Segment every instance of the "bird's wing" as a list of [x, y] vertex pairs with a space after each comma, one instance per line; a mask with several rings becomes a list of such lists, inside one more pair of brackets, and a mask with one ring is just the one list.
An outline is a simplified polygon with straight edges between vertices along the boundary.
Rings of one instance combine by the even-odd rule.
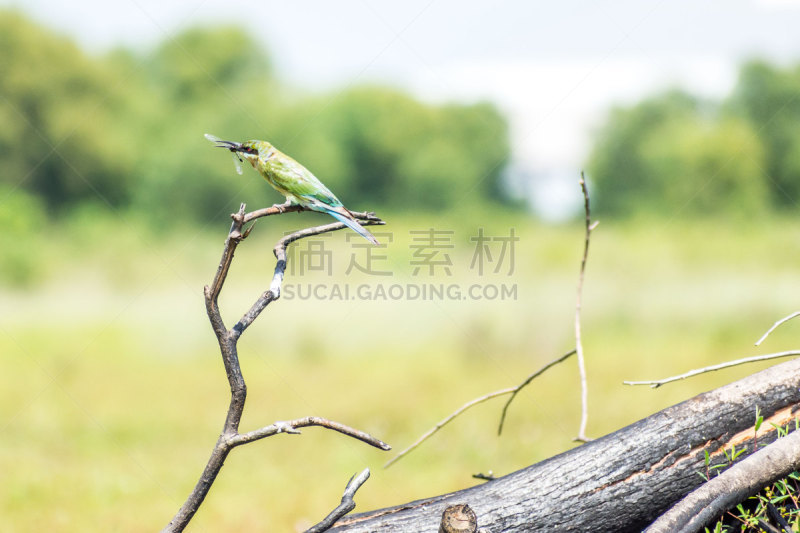
[[328, 206], [337, 207], [342, 205], [338, 198], [317, 178], [307, 169], [295, 160], [285, 155], [282, 157], [269, 160], [272, 168], [271, 176], [277, 187], [291, 194], [299, 200], [306, 200], [311, 207], [318, 202]]

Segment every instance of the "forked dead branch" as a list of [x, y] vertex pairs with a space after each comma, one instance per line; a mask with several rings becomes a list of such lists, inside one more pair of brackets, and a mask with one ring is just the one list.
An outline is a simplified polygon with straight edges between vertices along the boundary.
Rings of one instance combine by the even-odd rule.
[[586, 436], [586, 428], [588, 421], [588, 383], [586, 375], [583, 350], [581, 338], [581, 316], [583, 287], [591, 234], [600, 222], [591, 220], [590, 200], [585, 178], [582, 172], [579, 183], [584, 200], [585, 225], [583, 254], [580, 265], [578, 281], [574, 323], [575, 347], [562, 355], [549, 362], [525, 378], [522, 382], [515, 386], [491, 392], [469, 401], [443, 419], [422, 435], [414, 442], [386, 463], [383, 467], [388, 467], [415, 449], [450, 422], [472, 407], [497, 397], [510, 395], [501, 412], [498, 428], [498, 435], [502, 434], [503, 429], [509, 407], [520, 391], [549, 369], [561, 363], [573, 355], [577, 355], [581, 389], [581, 417], [578, 434], [573, 440], [581, 442], [590, 442], [590, 438]]
[[[296, 240], [345, 228], [344, 224], [338, 222], [299, 230], [280, 239], [274, 248], [276, 263], [270, 287], [259, 296], [250, 308], [231, 329], [227, 329], [220, 314], [218, 298], [227, 277], [237, 247], [251, 232], [257, 219], [289, 212], [306, 211], [304, 207], [296, 206], [276, 205], [248, 213], [245, 212], [245, 204], [241, 204], [239, 211], [231, 216], [233, 221], [225, 242], [221, 260], [213, 280], [204, 290], [206, 310], [218, 342], [231, 391], [231, 398], [223, 429], [199, 480], [189, 496], [163, 532], [182, 532], [204, 500], [231, 450], [235, 447], [281, 433], [299, 434], [302, 427], [317, 426], [336, 431], [382, 450], [390, 450], [389, 445], [364, 432], [325, 418], [312, 416], [286, 421], [279, 421], [250, 432], [240, 433], [239, 427], [245, 404], [247, 389], [238, 358], [237, 342], [243, 333], [269, 304], [279, 298], [285, 271], [287, 258], [286, 254], [287, 246]], [[316, 533], [327, 530], [335, 521], [354, 509], [353, 495], [370, 475], [367, 469], [347, 484], [341, 503], [321, 522], [309, 530]], [[381, 225], [385, 223], [372, 213], [352, 213], [362, 225]]]

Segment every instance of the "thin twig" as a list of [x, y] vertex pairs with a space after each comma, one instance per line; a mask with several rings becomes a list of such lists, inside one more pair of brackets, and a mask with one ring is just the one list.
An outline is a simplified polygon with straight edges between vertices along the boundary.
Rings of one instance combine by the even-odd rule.
[[493, 472], [491, 470], [487, 473], [489, 474], [484, 474], [481, 472], [472, 475], [473, 478], [485, 481], [494, 481], [496, 478]]
[[314, 416], [307, 417], [290, 421], [280, 421], [256, 430], [243, 434], [239, 434], [230, 439], [230, 443], [235, 446], [252, 442], [280, 433], [301, 434], [296, 428], [315, 426], [322, 427], [336, 431], [359, 440], [377, 448], [384, 450], [390, 450], [391, 446], [379, 440], [364, 432], [355, 429], [340, 423], [323, 418]]
[[755, 346], [759, 346], [775, 329], [784, 323], [796, 317], [800, 316], [800, 311], [797, 311], [779, 320], [772, 325], [767, 331], [755, 344]]
[[530, 375], [521, 383], [517, 386], [498, 390], [484, 395], [467, 402], [438, 423], [421, 436], [412, 444], [386, 463], [385, 462], [384, 469], [388, 467], [412, 451], [450, 422], [465, 411], [474, 406], [494, 398], [508, 394], [511, 394], [511, 398], [505, 403], [502, 413], [498, 433], [501, 433], [508, 408], [511, 402], [521, 389], [528, 385], [531, 381], [553, 366], [563, 361], [572, 355], [576, 353], [574, 349], [558, 358], [551, 361]]
[[[387, 444], [363, 432], [337, 422], [318, 417], [309, 417], [287, 422], [279, 422], [245, 434], [239, 433], [239, 427], [245, 404], [247, 389], [238, 359], [237, 342], [244, 331], [270, 303], [279, 298], [286, 266], [286, 248], [290, 243], [302, 238], [344, 228], [342, 223], [329, 224], [300, 230], [282, 238], [274, 248], [277, 261], [270, 288], [262, 294], [230, 331], [225, 326], [218, 306], [218, 298], [228, 274], [238, 244], [247, 238], [254, 226], [243, 227], [261, 217], [307, 210], [298, 206], [276, 205], [245, 214], [245, 204], [241, 204], [238, 212], [231, 215], [233, 221], [224, 244], [222, 257], [212, 283], [205, 287], [204, 293], [207, 313], [218, 342], [231, 392], [231, 398], [224, 426], [201, 476], [190, 495], [170, 522], [162, 532], [182, 532], [204, 500], [230, 452], [234, 447], [280, 433], [299, 433], [298, 427], [319, 426], [334, 430], [384, 450], [391, 449]], [[353, 213], [366, 225], [381, 224], [385, 223], [372, 213]], [[365, 477], [359, 476], [359, 484], [352, 489], [351, 496], [368, 476], [368, 471]]]
[[349, 480], [342, 497], [341, 502], [336, 508], [319, 523], [306, 531], [305, 533], [321, 533], [331, 528], [337, 520], [352, 511], [356, 506], [354, 499], [355, 494], [370, 476], [370, 470], [367, 468], [357, 476], [353, 477]]
[[553, 366], [562, 362], [576, 353], [575, 349], [570, 351], [546, 364], [535, 372], [531, 374], [521, 383], [514, 388], [510, 398], [509, 398], [504, 406], [502, 411], [498, 429], [498, 436], [501, 435], [509, 406], [520, 391], [523, 388], [533, 381], [537, 377]]
[[585, 219], [585, 234], [584, 249], [580, 269], [577, 291], [575, 318], [575, 332], [576, 352], [580, 377], [581, 389], [581, 418], [578, 435], [572, 440], [583, 442], [591, 440], [586, 435], [586, 429], [588, 421], [588, 388], [583, 349], [581, 339], [581, 322], [582, 294], [586, 264], [588, 256], [591, 232], [596, 228], [598, 222], [592, 223], [590, 215], [590, 203], [588, 191], [583, 173], [581, 173], [581, 178], [579, 182], [584, 197]]
[[624, 384], [633, 386], [642, 385], [648, 385], [655, 388], [668, 383], [685, 379], [701, 374], [737, 366], [743, 364], [781, 358], [785, 357], [800, 356], [800, 351], [795, 350], [748, 357], [702, 368], [693, 370], [683, 374], [658, 380], [646, 381], [623, 381]]
[[463, 412], [470, 408], [493, 398], [512, 393], [516, 390], [516, 386], [512, 388], [502, 389], [482, 396], [467, 402], [458, 409], [442, 420], [420, 437], [412, 444], [386, 463], [383, 468], [387, 468], [404, 456], [412, 451], [447, 424]]

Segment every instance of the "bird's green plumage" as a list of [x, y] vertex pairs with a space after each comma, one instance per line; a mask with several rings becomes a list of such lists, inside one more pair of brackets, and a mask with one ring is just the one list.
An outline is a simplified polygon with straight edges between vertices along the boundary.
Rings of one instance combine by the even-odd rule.
[[241, 143], [225, 141], [207, 134], [207, 138], [218, 146], [228, 149], [249, 162], [264, 178], [270, 185], [283, 195], [292, 203], [297, 204], [312, 210], [328, 213], [373, 243], [378, 244], [374, 236], [359, 224], [338, 198], [311, 172], [295, 160], [277, 149], [267, 141], [252, 140]]
[[339, 207], [343, 205], [339, 199], [317, 178], [306, 168], [289, 156], [278, 150], [265, 141], [246, 141], [243, 146], [255, 148], [261, 156], [251, 159], [251, 164], [273, 187], [287, 197], [292, 196], [302, 205], [313, 209], [314, 205], [306, 205], [304, 200], [308, 201], [312, 199], [332, 207]]

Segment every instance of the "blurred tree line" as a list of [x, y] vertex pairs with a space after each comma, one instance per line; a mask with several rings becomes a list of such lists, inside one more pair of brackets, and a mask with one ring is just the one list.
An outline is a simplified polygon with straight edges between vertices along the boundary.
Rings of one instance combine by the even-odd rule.
[[[511, 203], [503, 189], [502, 171], [510, 153], [507, 122], [493, 105], [427, 105], [396, 89], [360, 85], [324, 94], [301, 93], [277, 79], [265, 49], [239, 28], [192, 28], [144, 53], [121, 48], [100, 56], [89, 56], [70, 41], [12, 11], [0, 11], [0, 195], [0, 221], [21, 215], [6, 212], [24, 205], [32, 221], [48, 214], [52, 218], [99, 204], [118, 212], [137, 213], [157, 226], [174, 217], [208, 221], [224, 219], [242, 200], [253, 206], [270, 204], [281, 199], [254, 175], [236, 176], [231, 161], [201, 137], [205, 131], [229, 139], [266, 138], [308, 166], [353, 209], [405, 208], [440, 209], [488, 201]], [[760, 60], [743, 65], [735, 90], [723, 102], [708, 101], [679, 90], [666, 91], [632, 106], [613, 109], [602, 127], [587, 165], [598, 210], [613, 215], [681, 213], [691, 217], [735, 212], [747, 215], [793, 208], [800, 193], [800, 66], [781, 68]]]
[[26, 197], [5, 205], [26, 205], [29, 211], [58, 217], [88, 204], [103, 204], [118, 211], [142, 213], [157, 225], [175, 216], [197, 220], [223, 219], [244, 200], [254, 207], [283, 200], [255, 175], [236, 176], [230, 158], [203, 139], [203, 132], [234, 140], [265, 138], [312, 169], [352, 209], [410, 206], [427, 209], [475, 203], [488, 199], [504, 202], [501, 173], [510, 153], [506, 119], [490, 104], [436, 106], [425, 104], [400, 91], [379, 87], [353, 87], [329, 94], [299, 94], [276, 79], [269, 57], [262, 46], [236, 27], [194, 28], [168, 40], [146, 55], [120, 48], [100, 57], [89, 56], [71, 42], [11, 11], [0, 11], [0, 163], [0, 198]]
[[680, 90], [671, 90], [647, 99], [631, 107], [619, 107], [611, 111], [604, 126], [597, 132], [596, 142], [588, 164], [590, 175], [596, 185], [596, 203], [598, 211], [616, 215], [662, 214], [689, 216], [703, 216], [735, 213], [746, 217], [796, 208], [800, 195], [800, 64], [782, 69], [759, 59], [743, 64], [734, 91], [721, 102], [704, 100]]

